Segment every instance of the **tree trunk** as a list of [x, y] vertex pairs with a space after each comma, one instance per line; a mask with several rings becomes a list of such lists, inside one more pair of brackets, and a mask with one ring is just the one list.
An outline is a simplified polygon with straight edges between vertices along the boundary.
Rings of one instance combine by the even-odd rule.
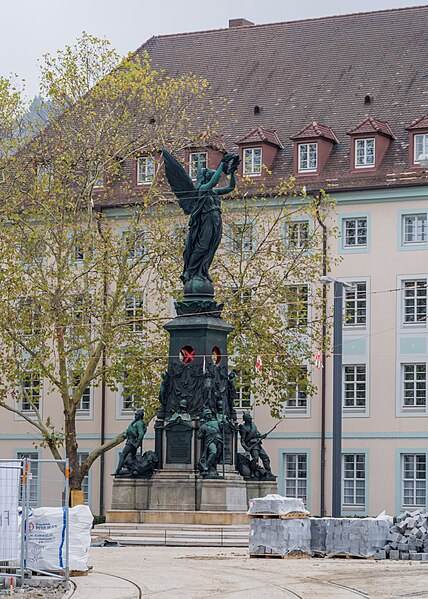
[[70, 491], [80, 491], [83, 478], [78, 461], [78, 448], [76, 430], [75, 411], [65, 413], [65, 444], [66, 454], [69, 460], [69, 469], [70, 473], [69, 477]]

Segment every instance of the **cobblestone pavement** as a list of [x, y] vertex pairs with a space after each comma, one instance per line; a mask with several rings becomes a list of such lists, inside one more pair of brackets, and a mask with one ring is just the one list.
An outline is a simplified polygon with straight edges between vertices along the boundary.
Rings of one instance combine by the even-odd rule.
[[223, 550], [216, 548], [153, 547], [91, 548], [90, 561], [95, 570], [90, 576], [73, 579], [78, 587], [72, 599], [204, 599], [247, 599], [251, 597], [262, 599], [354, 599], [363, 597], [367, 599], [428, 599], [428, 563], [341, 559], [250, 559], [242, 548]]

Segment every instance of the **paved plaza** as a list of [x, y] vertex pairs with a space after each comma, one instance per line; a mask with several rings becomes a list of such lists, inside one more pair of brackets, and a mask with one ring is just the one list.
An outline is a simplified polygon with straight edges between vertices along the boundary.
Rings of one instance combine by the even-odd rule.
[[151, 547], [91, 548], [89, 559], [94, 571], [88, 576], [74, 578], [77, 588], [72, 599], [152, 599], [310, 599], [354, 599], [359, 596], [368, 599], [428, 599], [428, 564], [401, 562], [347, 559], [250, 559], [242, 548], [222, 550], [217, 548]]

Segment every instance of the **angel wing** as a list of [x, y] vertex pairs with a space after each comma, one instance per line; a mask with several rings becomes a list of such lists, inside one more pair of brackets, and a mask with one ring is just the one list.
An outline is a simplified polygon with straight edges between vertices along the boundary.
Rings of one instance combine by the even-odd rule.
[[162, 149], [165, 169], [167, 179], [173, 192], [176, 196], [181, 207], [185, 214], [191, 214], [198, 198], [198, 193], [193, 184], [191, 179], [182, 166], [166, 149]]

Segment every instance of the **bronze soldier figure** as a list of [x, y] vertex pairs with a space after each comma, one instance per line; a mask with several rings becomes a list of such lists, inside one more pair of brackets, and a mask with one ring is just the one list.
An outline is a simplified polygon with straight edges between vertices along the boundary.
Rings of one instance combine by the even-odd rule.
[[[145, 434], [147, 430], [147, 427], [144, 421], [144, 409], [137, 409], [135, 413], [134, 420], [128, 427], [124, 434], [126, 439], [125, 447], [120, 456], [119, 463], [114, 476], [117, 476], [121, 473], [126, 461], [131, 462], [131, 464], [136, 464], [137, 460], [137, 450], [141, 445]], [[132, 471], [132, 465], [128, 470]]]
[[272, 473], [270, 465], [270, 458], [262, 446], [262, 440], [266, 438], [267, 434], [261, 434], [258, 430], [249, 412], [244, 412], [243, 417], [244, 423], [239, 425], [239, 429], [241, 444], [244, 449], [251, 457], [251, 462], [250, 466], [251, 472], [251, 477], [256, 477], [256, 472], [258, 468], [259, 457], [263, 463], [263, 467], [266, 473], [265, 478], [269, 480], [275, 480], [276, 478]]

